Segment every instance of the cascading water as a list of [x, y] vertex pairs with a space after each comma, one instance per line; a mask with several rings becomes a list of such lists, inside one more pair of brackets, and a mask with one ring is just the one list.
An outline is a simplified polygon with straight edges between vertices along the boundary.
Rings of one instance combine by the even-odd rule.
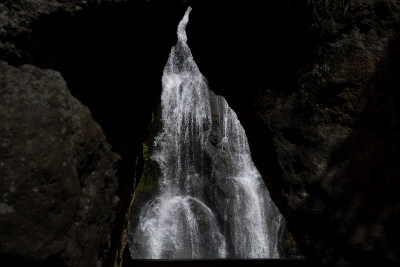
[[209, 90], [206, 82], [193, 59], [191, 52], [187, 44], [186, 28], [191, 8], [188, 9], [178, 27], [178, 43], [172, 49], [162, 77], [163, 88], [162, 97], [162, 128], [156, 137], [153, 158], [160, 167], [159, 189], [155, 195], [141, 207], [140, 211], [133, 221], [128, 240], [132, 258], [169, 259], [249, 258], [278, 258], [278, 234], [282, 218], [271, 200], [261, 177], [252, 161], [246, 135], [236, 115], [222, 96], [217, 96]]

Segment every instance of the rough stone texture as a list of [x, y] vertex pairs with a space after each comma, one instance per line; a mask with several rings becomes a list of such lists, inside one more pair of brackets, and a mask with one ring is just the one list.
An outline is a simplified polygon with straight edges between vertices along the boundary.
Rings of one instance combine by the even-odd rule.
[[[197, 63], [210, 83], [210, 88], [225, 97], [238, 115], [247, 132], [254, 159], [303, 254], [318, 263], [341, 266], [374, 263], [378, 266], [398, 263], [399, 259], [399, 167], [399, 77], [400, 70], [398, 0], [352, 0], [347, 10], [337, 5], [348, 1], [297, 0], [243, 1], [188, 0], [193, 7], [188, 28], [189, 43]], [[122, 255], [121, 234], [126, 227], [125, 217], [130, 206], [134, 173], [140, 173], [137, 160], [160, 93], [160, 79], [170, 48], [175, 42], [175, 28], [184, 11], [182, 1], [151, 0], [133, 1], [18, 1], [6, 0], [0, 2], [0, 58], [16, 66], [27, 63], [60, 71], [65, 78], [72, 93], [91, 109], [96, 120], [102, 125], [108, 140], [123, 158], [118, 169], [120, 203], [117, 210], [119, 220], [112, 232], [114, 248], [110, 250], [106, 262], [112, 263]], [[77, 257], [82, 256], [82, 265], [90, 266], [102, 258], [99, 246], [110, 232], [103, 229], [86, 244], [79, 241], [97, 220], [80, 213], [79, 183], [69, 184], [68, 180], [57, 179], [58, 185], [43, 194], [43, 202], [31, 197], [24, 204], [27, 208], [19, 208], [7, 198], [0, 201], [1, 218], [12, 219], [23, 212], [27, 220], [17, 224], [26, 227], [33, 224], [45, 228], [52, 219], [62, 221], [52, 231], [59, 233], [68, 231], [67, 238], [52, 239], [46, 238], [30, 247], [22, 245], [32, 236], [40, 234], [39, 230], [21, 236], [20, 254], [4, 253], [2, 259], [42, 262], [56, 267], [63, 263], [76, 266]], [[28, 190], [18, 191], [18, 186], [26, 186], [38, 180], [32, 178], [23, 184], [17, 183], [28, 176], [14, 177], [15, 185], [5, 184], [0, 190], [14, 190], [25, 193], [17, 201], [45, 191], [44, 185], [52, 186], [52, 177], [61, 177], [58, 167], [68, 175], [73, 172], [51, 164], [67, 156], [67, 152], [49, 154], [57, 146], [45, 146], [49, 161], [42, 161], [36, 166], [50, 183], [34, 184]], [[53, 123], [41, 129], [29, 119], [35, 113], [28, 113], [22, 119], [34, 128], [16, 132], [15, 136], [37, 131], [44, 139], [54, 127]], [[94, 145], [88, 140], [77, 155], [84, 161]], [[12, 75], [22, 76], [21, 72], [3, 64], [0, 68], [11, 69], [3, 79], [17, 81]], [[13, 160], [1, 156], [1, 162], [16, 165], [30, 163], [19, 156]], [[113, 205], [91, 215], [107, 221]], [[21, 229], [12, 224], [0, 228], [2, 235]], [[68, 140], [59, 133], [54, 136], [61, 150]], [[77, 227], [73, 221], [80, 216], [87, 226]], [[8, 104], [1, 116], [14, 113], [6, 112], [19, 106]], [[30, 211], [30, 206], [41, 205], [35, 216]], [[57, 210], [72, 213], [61, 220]], [[58, 198], [52, 211], [45, 211], [52, 207], [48, 199]], [[44, 248], [38, 255], [30, 251], [33, 247]], [[22, 154], [31, 148], [18, 143]], [[14, 172], [27, 170], [19, 167], [5, 170]], [[51, 119], [52, 114], [46, 114], [41, 120]], [[6, 182], [5, 176], [1, 175], [1, 183]], [[48, 103], [43, 99], [38, 106]], [[50, 135], [44, 143], [52, 141]], [[32, 105], [18, 107], [29, 109]]]
[[8, 56], [13, 55], [11, 56], [21, 57], [25, 52], [16, 46], [15, 41], [20, 35], [28, 35], [32, 33], [32, 23], [38, 20], [42, 16], [51, 14], [58, 11], [62, 11], [72, 14], [87, 9], [89, 5], [113, 2], [119, 3], [120, 2], [126, 2], [126, 0], [71, 0], [67, 1], [57, 0], [23, 0], [17, 1], [9, 0], [5, 0], [0, 3], [0, 49], [2, 57]]
[[[11, 1], [5, 0], [0, 2], [0, 59], [14, 66], [29, 64], [42, 68], [57, 70], [62, 74], [72, 94], [90, 109], [94, 119], [101, 125], [108, 141], [121, 158], [116, 167], [119, 186], [116, 194], [120, 200], [117, 206], [109, 206], [99, 210], [107, 218], [110, 208], [117, 214], [115, 224], [110, 232], [104, 232], [93, 238], [97, 245], [90, 248], [69, 246], [70, 254], [79, 255], [86, 251], [93, 253], [84, 257], [86, 261], [95, 261], [99, 257], [95, 255], [102, 245], [101, 239], [107, 239], [106, 235], [111, 234], [111, 248], [104, 247], [108, 254], [102, 266], [112, 266], [121, 264], [125, 244], [124, 237], [127, 226], [133, 191], [141, 172], [142, 143], [145, 139], [152, 119], [152, 113], [159, 103], [161, 88], [161, 75], [171, 47], [176, 43], [176, 27], [186, 8], [181, 0], [87, 0], [31, 0]], [[8, 206], [0, 205], [1, 210], [9, 211]], [[53, 258], [46, 258], [50, 265], [56, 266], [59, 264], [50, 264]], [[87, 215], [85, 219], [92, 220]]]
[[20, 263], [27, 266], [36, 263], [52, 266], [100, 266], [110, 246], [110, 234], [115, 218], [115, 210], [118, 200], [116, 194], [118, 183], [114, 166], [119, 157], [106, 141], [101, 128], [92, 118], [89, 110], [85, 107], [70, 94], [63, 78], [59, 73], [51, 70], [42, 70], [30, 65], [15, 68], [1, 61], [0, 66], [0, 178], [0, 259], [3, 265]]
[[243, 1], [224, 1], [220, 3], [192, 0], [193, 9], [188, 27], [188, 40], [199, 68], [207, 78], [211, 89], [224, 96], [236, 112], [247, 132], [254, 161], [267, 182], [272, 196], [287, 220], [288, 226], [305, 256], [316, 264], [343, 266], [374, 264], [379, 267], [399, 264], [400, 238], [397, 226], [400, 221], [399, 205], [400, 201], [399, 161], [399, 76], [400, 70], [399, 1], [350, 1], [348, 7], [333, 6], [345, 1], [331, 1], [326, 8], [326, 1], [271, 1], [263, 9], [257, 1], [247, 6]]
[[[399, 164], [398, 143], [399, 110], [395, 104], [399, 99], [394, 87], [390, 68], [398, 70], [398, 66], [390, 66], [393, 55], [387, 55], [394, 30], [389, 28], [379, 33], [379, 27], [369, 20], [368, 25], [378, 29], [365, 32], [355, 27], [332, 42], [321, 47], [321, 56], [312, 67], [300, 76], [298, 91], [285, 95], [268, 92], [260, 92], [260, 99], [256, 103], [260, 117], [271, 131], [278, 162], [284, 182], [282, 194], [295, 222], [301, 229], [301, 237], [322, 262], [342, 264], [349, 262], [389, 262], [393, 264], [399, 261], [399, 243], [394, 236], [398, 236], [398, 231], [393, 225], [393, 221], [399, 221], [398, 202], [399, 204], [398, 168]], [[379, 21], [386, 26], [385, 18]]]

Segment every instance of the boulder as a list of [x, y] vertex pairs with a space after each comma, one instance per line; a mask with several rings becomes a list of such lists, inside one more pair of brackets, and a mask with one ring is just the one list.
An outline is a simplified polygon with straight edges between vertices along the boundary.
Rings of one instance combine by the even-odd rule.
[[116, 194], [118, 186], [115, 164], [120, 158], [107, 142], [101, 127], [94, 121], [89, 110], [70, 94], [62, 76], [56, 71], [40, 69], [30, 65], [24, 65], [18, 68], [13, 67], [4, 62], [0, 62], [0, 121], [0, 178], [0, 262], [4, 263], [29, 265], [68, 266], [101, 266], [110, 246], [110, 234], [115, 221], [116, 206], [119, 200]]

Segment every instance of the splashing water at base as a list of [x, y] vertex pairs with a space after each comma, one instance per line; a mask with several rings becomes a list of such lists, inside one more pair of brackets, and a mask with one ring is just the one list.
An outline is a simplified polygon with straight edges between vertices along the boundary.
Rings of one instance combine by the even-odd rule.
[[279, 258], [277, 245], [279, 229], [281, 225], [282, 217], [270, 198], [269, 193], [252, 161], [246, 135], [236, 115], [222, 96], [215, 95], [208, 87], [194, 60], [187, 44], [186, 27], [191, 9], [189, 7], [178, 27], [178, 42], [172, 49], [162, 77], [163, 88], [162, 97], [162, 128], [156, 137], [153, 158], [160, 166], [159, 191], [146, 203], [141, 207], [138, 215], [133, 219], [128, 241], [132, 258], [147, 259], [201, 259], [224, 258]]

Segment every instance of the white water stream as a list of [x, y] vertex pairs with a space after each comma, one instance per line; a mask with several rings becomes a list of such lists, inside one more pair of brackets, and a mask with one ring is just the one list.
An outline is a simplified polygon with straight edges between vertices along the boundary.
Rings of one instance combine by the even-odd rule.
[[178, 42], [172, 49], [162, 77], [163, 90], [162, 95], [162, 128], [156, 137], [153, 158], [160, 165], [159, 191], [141, 207], [136, 220], [132, 222], [133, 228], [129, 235], [129, 244], [132, 258], [147, 259], [195, 259], [230, 258], [278, 258], [278, 234], [282, 221], [282, 217], [270, 198], [269, 193], [251, 158], [250, 151], [245, 132], [238, 119], [223, 97], [217, 96], [209, 90], [206, 82], [193, 59], [191, 52], [187, 44], [186, 27], [191, 9], [189, 7], [178, 27]]

